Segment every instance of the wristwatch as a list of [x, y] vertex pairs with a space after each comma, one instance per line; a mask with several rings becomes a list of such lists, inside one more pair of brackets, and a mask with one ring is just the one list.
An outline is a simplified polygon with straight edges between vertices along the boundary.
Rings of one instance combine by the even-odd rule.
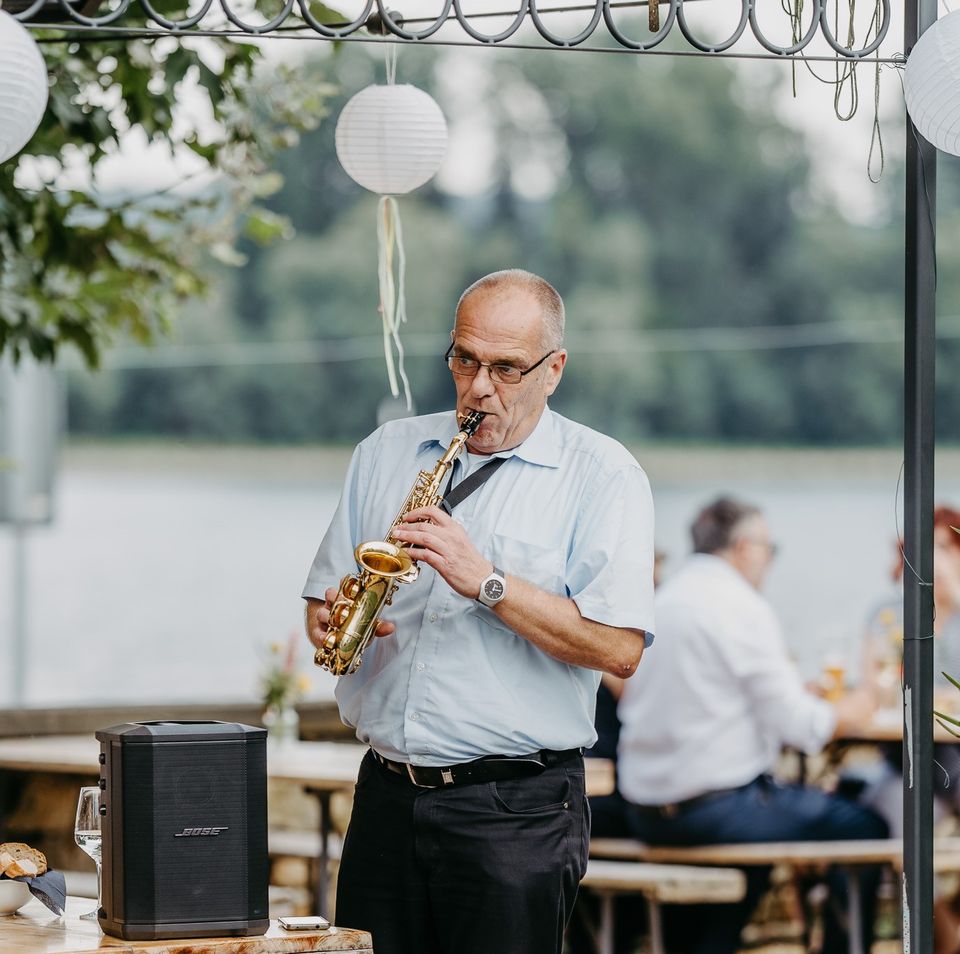
[[477, 599], [482, 604], [492, 608], [506, 596], [506, 580], [502, 570], [494, 566], [492, 573], [482, 581]]

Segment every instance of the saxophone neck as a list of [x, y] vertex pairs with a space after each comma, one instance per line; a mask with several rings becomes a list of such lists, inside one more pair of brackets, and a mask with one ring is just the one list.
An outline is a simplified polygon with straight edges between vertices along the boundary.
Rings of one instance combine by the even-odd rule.
[[456, 435], [438, 462], [437, 468], [448, 469], [459, 455], [469, 437], [466, 432], [462, 431]]

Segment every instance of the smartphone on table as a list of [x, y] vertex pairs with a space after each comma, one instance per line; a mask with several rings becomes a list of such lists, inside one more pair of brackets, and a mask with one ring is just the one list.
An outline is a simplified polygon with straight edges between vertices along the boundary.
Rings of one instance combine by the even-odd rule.
[[281, 928], [288, 931], [301, 930], [326, 930], [330, 928], [330, 924], [328, 920], [320, 916], [287, 916], [278, 918], [278, 923]]

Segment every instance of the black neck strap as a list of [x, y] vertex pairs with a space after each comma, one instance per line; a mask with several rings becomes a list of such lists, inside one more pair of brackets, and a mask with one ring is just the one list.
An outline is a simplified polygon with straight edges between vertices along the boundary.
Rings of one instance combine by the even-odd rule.
[[[453, 480], [453, 471], [451, 474], [446, 493], [438, 505], [445, 511], [450, 514], [455, 507], [486, 482], [505, 462], [507, 458], [496, 458], [489, 461], [472, 473], [451, 490], [450, 485]], [[459, 461], [454, 461], [455, 466]]]

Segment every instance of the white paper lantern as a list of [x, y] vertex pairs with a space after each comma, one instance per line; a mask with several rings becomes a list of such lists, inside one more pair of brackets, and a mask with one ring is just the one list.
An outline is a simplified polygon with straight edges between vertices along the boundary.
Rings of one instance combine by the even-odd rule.
[[358, 184], [371, 191], [383, 195], [405, 194], [427, 182], [438, 171], [446, 150], [447, 130], [445, 119], [437, 103], [424, 91], [413, 85], [370, 85], [352, 97], [342, 111], [337, 124], [335, 139], [338, 158], [346, 171]]
[[48, 82], [46, 65], [37, 45], [26, 29], [11, 16], [0, 11], [0, 164], [19, 152], [33, 136], [45, 111], [48, 95]]
[[918, 131], [932, 144], [943, 151], [960, 156], [960, 11], [955, 11], [937, 21], [921, 35], [909, 56], [904, 73], [904, 88], [907, 111]]

